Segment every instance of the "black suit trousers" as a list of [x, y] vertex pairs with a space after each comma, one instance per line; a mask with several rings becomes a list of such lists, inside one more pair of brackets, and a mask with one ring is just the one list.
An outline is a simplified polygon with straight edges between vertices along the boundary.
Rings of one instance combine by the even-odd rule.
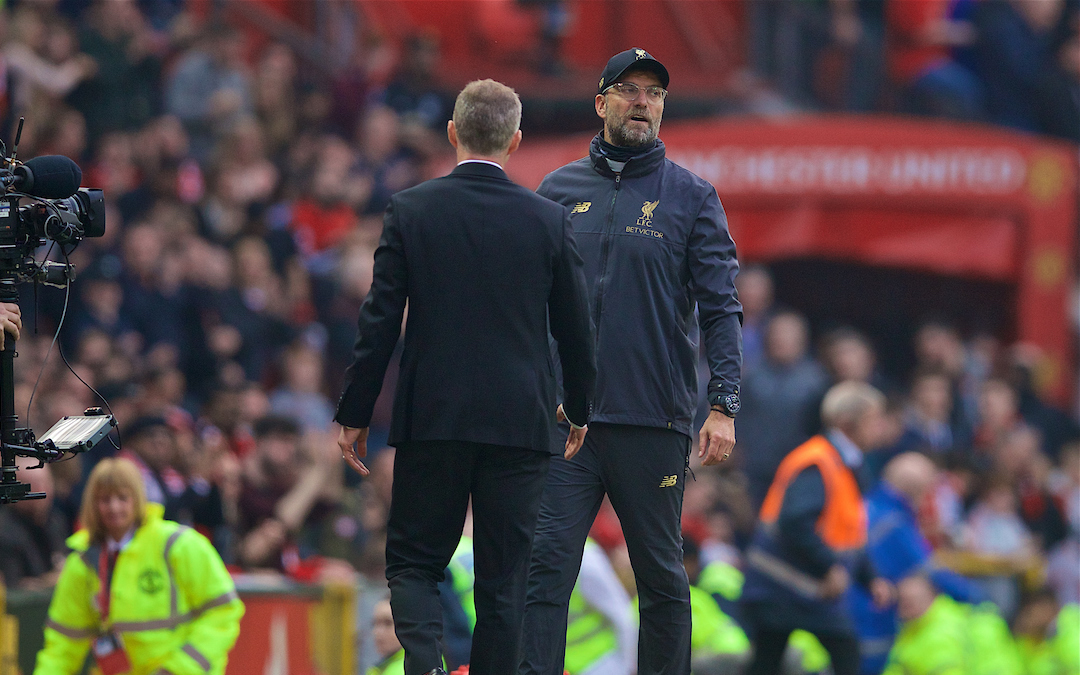
[[471, 675], [511, 675], [517, 668], [532, 540], [551, 455], [529, 449], [458, 441], [427, 441], [400, 443], [395, 457], [393, 486], [386, 545], [386, 569], [397, 636], [405, 651], [405, 675], [420, 675], [442, 665], [442, 614], [437, 587], [459, 542], [471, 495], [473, 507], [476, 624], [473, 636], [470, 669]]

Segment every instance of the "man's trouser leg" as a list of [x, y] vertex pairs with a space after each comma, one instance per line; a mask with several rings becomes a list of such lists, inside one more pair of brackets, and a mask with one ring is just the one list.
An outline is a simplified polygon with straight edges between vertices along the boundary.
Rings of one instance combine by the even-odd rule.
[[746, 675], [779, 675], [791, 632], [791, 629], [767, 628], [756, 628], [753, 632], [753, 657], [746, 671]]
[[617, 425], [596, 425], [589, 433], [603, 430], [601, 453], [602, 475], [606, 490], [621, 523], [637, 585], [641, 620], [638, 647], [638, 675], [686, 675], [690, 674], [691, 614], [688, 580], [682, 559], [681, 515], [690, 440], [687, 436], [670, 430], [646, 427]]
[[450, 442], [417, 442], [400, 445], [395, 455], [392, 497], [387, 528], [386, 573], [391, 593], [391, 604], [397, 636], [405, 651], [405, 675], [420, 675], [442, 665], [442, 612], [437, 587], [460, 539], [468, 504], [476, 447], [470, 444]]
[[582, 448], [572, 461], [553, 456], [544, 490], [532, 551], [521, 648], [520, 675], [562, 675], [564, 668], [568, 604], [580, 568], [584, 544], [603, 499], [604, 493], [600, 478], [596, 442], [603, 433], [591, 427]]
[[470, 673], [474, 675], [513, 675], [517, 670], [532, 542], [550, 458], [549, 454], [525, 449], [486, 445], [478, 450], [472, 481], [476, 623], [471, 650]]
[[834, 675], [858, 675], [860, 663], [860, 654], [857, 636], [847, 634], [815, 633], [819, 641], [829, 654]]

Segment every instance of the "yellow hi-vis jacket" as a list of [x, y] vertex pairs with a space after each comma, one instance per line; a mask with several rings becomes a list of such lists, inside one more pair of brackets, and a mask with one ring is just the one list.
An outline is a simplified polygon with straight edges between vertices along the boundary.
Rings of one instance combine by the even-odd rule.
[[223, 675], [228, 653], [236, 642], [244, 607], [223, 562], [208, 540], [193, 530], [162, 518], [162, 506], [150, 503], [143, 522], [129, 543], [117, 554], [110, 590], [109, 615], [104, 623], [98, 607], [100, 544], [91, 545], [88, 531], [80, 530], [67, 540], [73, 551], [66, 560], [53, 595], [45, 630], [45, 646], [38, 655], [34, 675], [73, 675], [81, 671], [93, 638], [111, 629], [120, 635], [131, 664], [131, 675], [149, 675], [163, 670], [173, 675]]

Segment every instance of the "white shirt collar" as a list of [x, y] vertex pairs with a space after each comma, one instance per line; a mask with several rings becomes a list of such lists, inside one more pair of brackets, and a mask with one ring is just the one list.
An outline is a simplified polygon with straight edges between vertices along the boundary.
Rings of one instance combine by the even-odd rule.
[[496, 162], [488, 160], [478, 159], [469, 159], [458, 162], [457, 166], [468, 163], [481, 163], [490, 165], [498, 168], [501, 170], [503, 169], [502, 165], [501, 165]]
[[133, 527], [117, 542], [106, 535], [106, 542], [107, 552], [111, 553], [118, 552], [127, 546], [133, 538], [135, 528]]
[[863, 454], [860, 448], [841, 431], [837, 429], [831, 429], [825, 434], [830, 442], [837, 450], [841, 456], [845, 464], [850, 468], [857, 468], [861, 466], [863, 462]]

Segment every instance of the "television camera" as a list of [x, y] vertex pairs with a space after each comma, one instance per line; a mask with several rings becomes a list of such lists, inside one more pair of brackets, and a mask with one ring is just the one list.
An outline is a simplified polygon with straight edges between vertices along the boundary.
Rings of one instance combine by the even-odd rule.
[[[104, 195], [101, 189], [81, 188], [82, 172], [75, 162], [64, 156], [40, 156], [21, 163], [17, 158], [17, 148], [23, 125], [21, 118], [11, 156], [0, 140], [0, 302], [13, 303], [18, 301], [17, 284], [31, 281], [65, 289], [75, 277], [74, 267], [66, 257], [83, 238], [103, 236], [105, 225]], [[116, 424], [114, 417], [98, 408], [88, 408], [83, 415], [63, 417], [39, 440], [30, 428], [18, 428], [18, 417], [15, 411], [13, 361], [16, 355], [14, 338], [7, 334], [0, 358], [0, 504], [45, 497], [44, 493], [30, 491], [30, 485], [19, 482], [16, 475], [16, 456], [38, 459], [39, 466], [75, 453], [88, 451], [105, 438]], [[59, 247], [65, 262], [35, 259], [34, 253], [40, 247], [50, 242]]]

